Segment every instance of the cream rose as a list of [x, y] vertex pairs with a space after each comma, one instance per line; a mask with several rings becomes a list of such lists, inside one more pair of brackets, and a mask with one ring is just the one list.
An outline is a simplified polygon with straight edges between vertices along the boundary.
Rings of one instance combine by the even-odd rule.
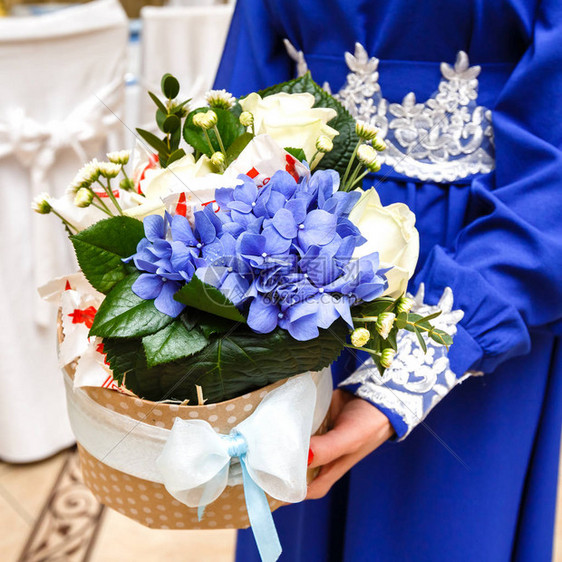
[[[316, 146], [317, 139], [323, 134], [332, 140], [339, 132], [326, 124], [337, 115], [337, 111], [329, 108], [313, 108], [315, 101], [314, 95], [307, 93], [294, 94], [280, 93], [263, 98], [255, 92], [239, 101], [243, 111], [252, 113], [254, 121], [253, 126], [255, 135], [266, 134], [273, 138], [282, 148], [302, 148], [309, 163], [317, 151]], [[315, 158], [315, 163], [319, 162], [322, 152]]]
[[[162, 199], [168, 195], [185, 191], [188, 191], [188, 185], [193, 178], [211, 175], [214, 170], [208, 157], [204, 155], [196, 162], [192, 154], [188, 154], [172, 163], [168, 167], [164, 168], [150, 169], [146, 170], [144, 179], [140, 183], [140, 187], [143, 194], [149, 199]], [[214, 199], [214, 189], [209, 189], [199, 186], [201, 193], [197, 195], [204, 202]]]
[[372, 188], [366, 191], [360, 190], [362, 196], [349, 215], [349, 219], [360, 229], [361, 233], [368, 241], [356, 248], [353, 257], [358, 258], [374, 252], [379, 252], [381, 267], [393, 267], [386, 275], [390, 285], [384, 295], [396, 298], [406, 291], [408, 281], [413, 274], [419, 257], [419, 235], [415, 225], [415, 216], [405, 204], [397, 203], [383, 207], [376, 189]]

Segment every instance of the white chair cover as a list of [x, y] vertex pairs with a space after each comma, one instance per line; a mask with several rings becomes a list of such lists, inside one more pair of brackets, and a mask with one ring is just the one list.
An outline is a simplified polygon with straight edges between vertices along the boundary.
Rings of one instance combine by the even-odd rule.
[[0, 90], [0, 279], [0, 459], [12, 462], [26, 462], [43, 458], [71, 444], [73, 440], [66, 413], [63, 380], [56, 360], [56, 308], [40, 301], [36, 287], [55, 276], [71, 272], [74, 267], [71, 247], [58, 218], [35, 215], [29, 207], [33, 197], [43, 190], [60, 197], [84, 160], [113, 147], [123, 128], [116, 114], [122, 113], [127, 39], [127, 18], [117, 0], [100, 0], [37, 17], [0, 19], [0, 74], [3, 86]]
[[[180, 7], [145, 7], [140, 11], [143, 25], [142, 34], [142, 57], [141, 82], [144, 87], [160, 94], [160, 77], [168, 72], [177, 77], [182, 87], [180, 96], [193, 99], [193, 104], [202, 103], [205, 92], [211, 88], [217, 71], [233, 12], [233, 5], [192, 6]], [[141, 124], [151, 124], [154, 120], [155, 106], [145, 93], [141, 100]]]

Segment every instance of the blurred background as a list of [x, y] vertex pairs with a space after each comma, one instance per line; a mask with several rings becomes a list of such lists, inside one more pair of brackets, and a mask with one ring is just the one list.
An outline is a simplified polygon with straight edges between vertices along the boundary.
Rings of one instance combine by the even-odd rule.
[[[69, 3], [32, 0], [0, 0], [0, 241], [0, 479], [0, 562], [79, 562], [178, 561], [231, 562], [234, 558], [235, 532], [230, 530], [200, 531], [150, 530], [114, 511], [104, 509], [82, 483], [73, 438], [68, 424], [62, 379], [56, 356], [56, 306], [40, 301], [36, 288], [54, 277], [76, 270], [69, 242], [58, 220], [33, 215], [29, 203], [43, 190], [59, 198], [83, 163], [110, 150], [135, 147], [135, 127], [154, 129], [154, 107], [145, 90], [159, 91], [160, 78], [166, 71], [175, 75], [183, 86], [179, 97], [201, 102], [206, 91], [212, 87], [235, 3], [217, 0], [97, 0]], [[562, 520], [559, 511], [554, 559], [562, 561]]]

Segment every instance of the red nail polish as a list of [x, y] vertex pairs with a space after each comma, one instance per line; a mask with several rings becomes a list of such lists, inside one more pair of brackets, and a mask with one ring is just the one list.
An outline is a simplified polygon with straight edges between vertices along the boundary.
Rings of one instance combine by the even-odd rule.
[[311, 449], [309, 447], [308, 458], [308, 466], [310, 466], [313, 461], [314, 457], [314, 455]]

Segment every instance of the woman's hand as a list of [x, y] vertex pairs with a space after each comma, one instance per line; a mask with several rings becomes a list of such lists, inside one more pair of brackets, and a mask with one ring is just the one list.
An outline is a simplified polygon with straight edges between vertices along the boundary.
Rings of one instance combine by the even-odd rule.
[[374, 450], [392, 436], [394, 431], [387, 417], [380, 411], [368, 402], [349, 393], [341, 390], [334, 390], [330, 410], [333, 427], [326, 434], [312, 437], [310, 445], [313, 457], [310, 467], [322, 467], [317, 477], [308, 487], [307, 499], [318, 499], [326, 495], [334, 483], [358, 462]]

